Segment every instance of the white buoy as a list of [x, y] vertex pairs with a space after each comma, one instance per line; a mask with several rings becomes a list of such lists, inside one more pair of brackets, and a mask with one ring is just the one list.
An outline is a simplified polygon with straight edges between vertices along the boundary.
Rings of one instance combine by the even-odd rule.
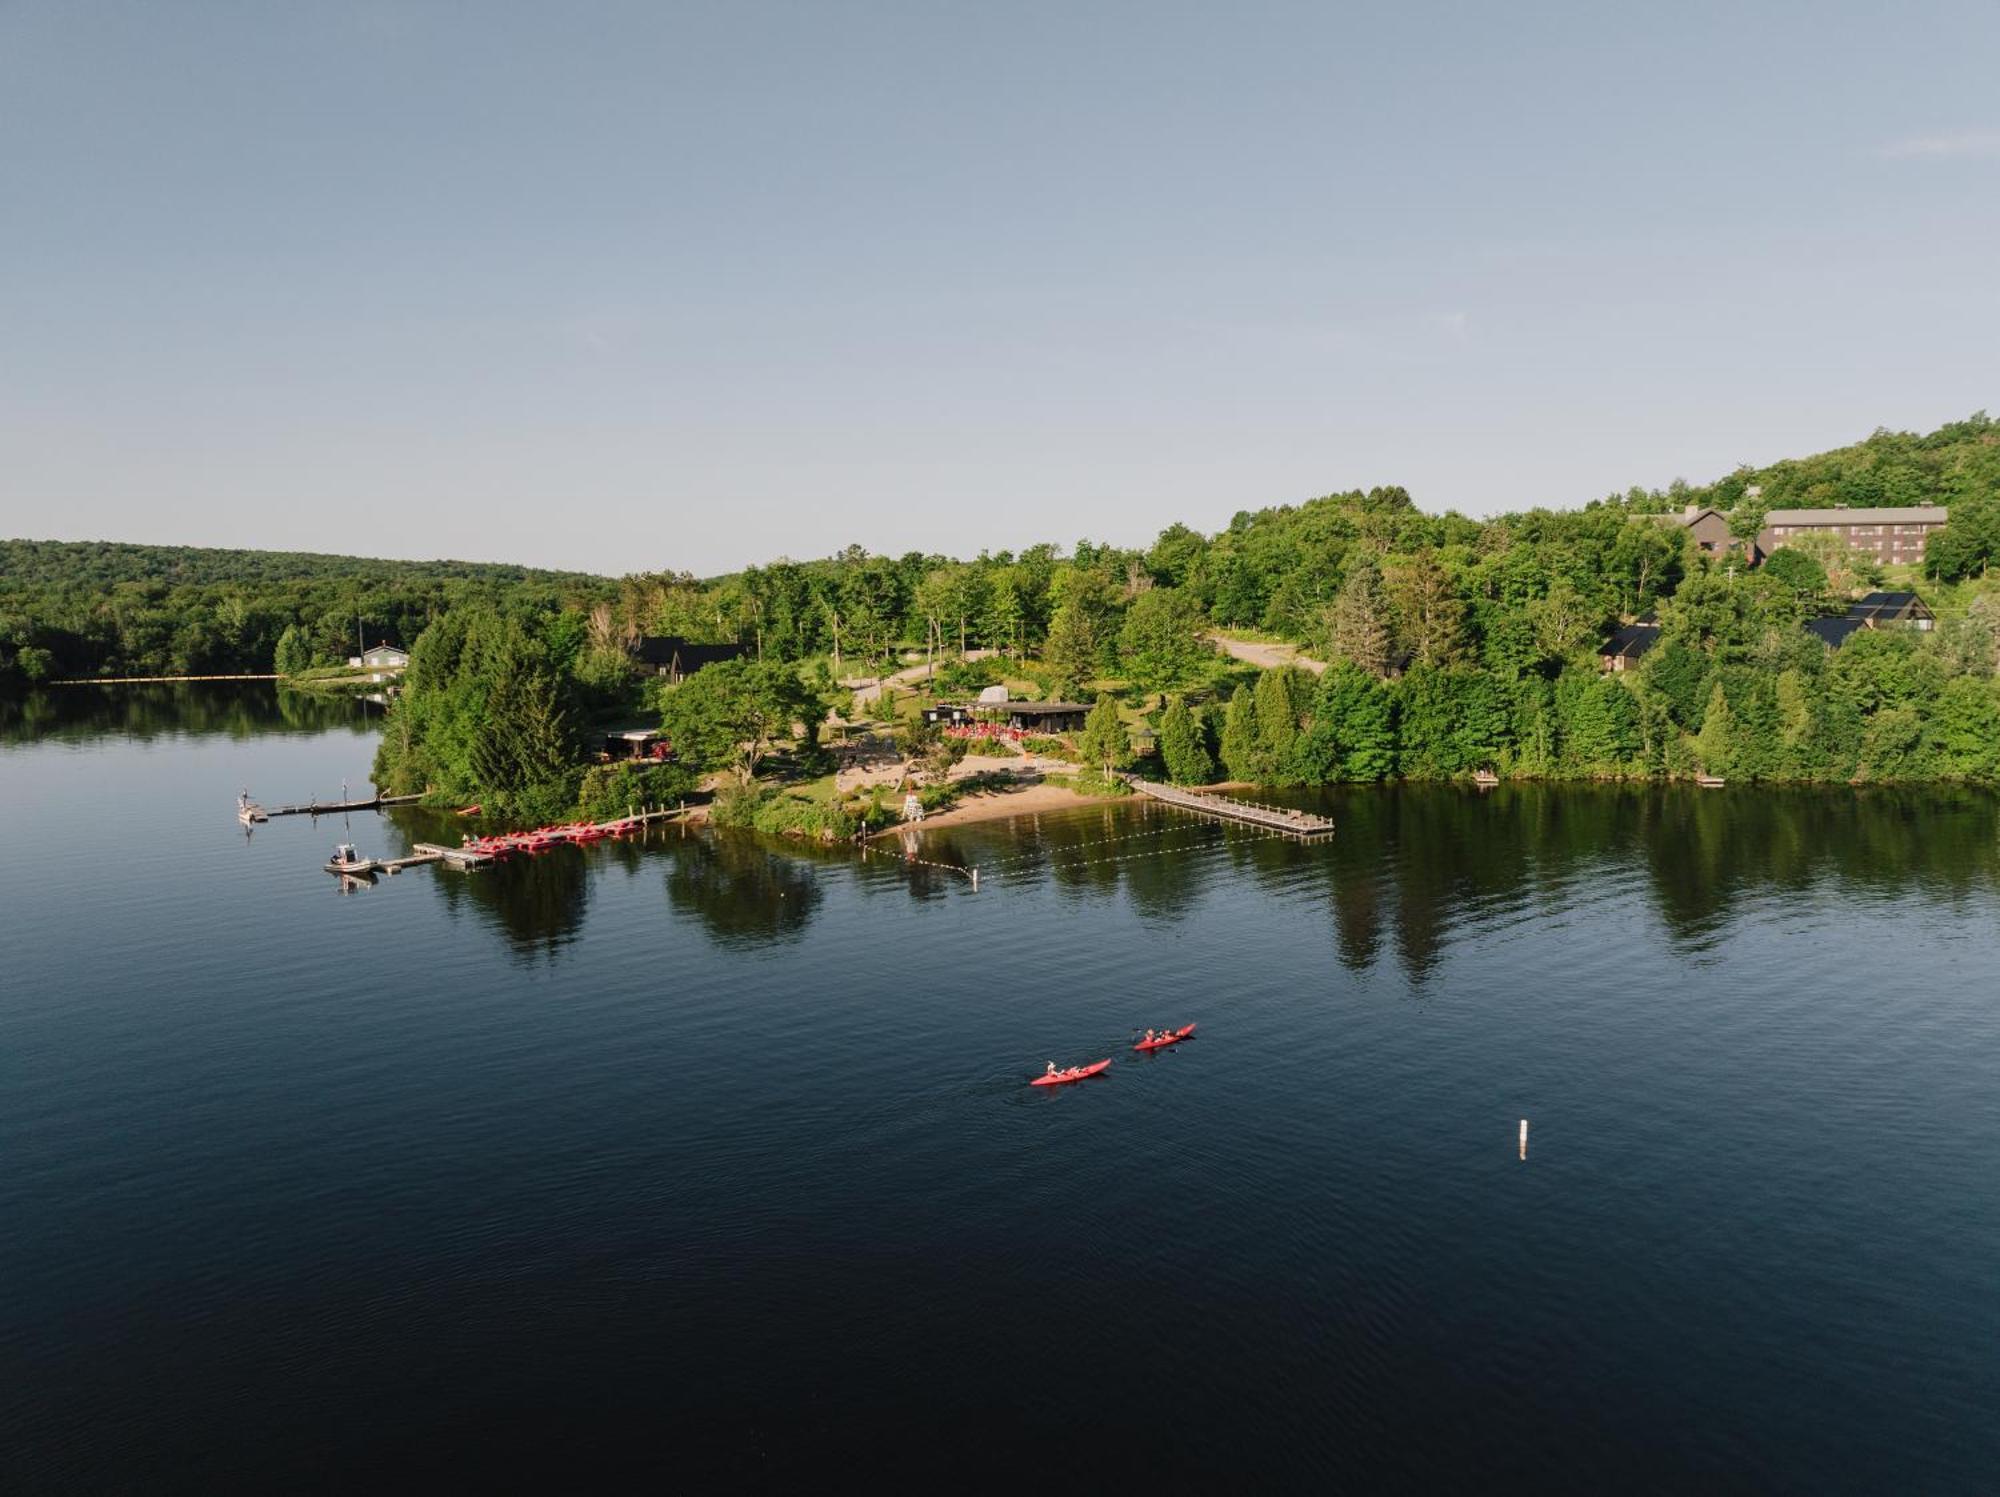
[[1525, 1160], [1527, 1155], [1529, 1124], [1525, 1118], [1520, 1121], [1519, 1136], [1519, 1158]]

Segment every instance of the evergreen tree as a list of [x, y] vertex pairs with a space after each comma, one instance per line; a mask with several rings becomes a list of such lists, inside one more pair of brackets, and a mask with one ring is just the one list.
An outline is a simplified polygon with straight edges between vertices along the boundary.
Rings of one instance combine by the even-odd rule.
[[1072, 601], [1059, 608], [1051, 619], [1043, 653], [1051, 674], [1053, 690], [1058, 697], [1066, 698], [1079, 693], [1098, 673], [1099, 640], [1095, 623], [1082, 604]]
[[1239, 781], [1255, 781], [1259, 765], [1256, 714], [1251, 692], [1248, 686], [1240, 684], [1232, 695], [1227, 708], [1221, 740], [1221, 755], [1223, 766], [1231, 779]]
[[1380, 572], [1372, 561], [1363, 560], [1352, 566], [1325, 618], [1328, 648], [1336, 659], [1348, 661], [1377, 678], [1387, 676], [1393, 659], [1394, 643]]
[[1293, 671], [1287, 667], [1263, 671], [1258, 679], [1253, 697], [1256, 721], [1256, 778], [1261, 783], [1278, 783], [1290, 777], [1292, 755], [1299, 735], [1302, 715]]
[[1101, 694], [1087, 716], [1078, 747], [1084, 760], [1100, 767], [1107, 775], [1130, 764], [1132, 758], [1129, 735], [1110, 695]]
[[1703, 716], [1701, 729], [1695, 736], [1693, 744], [1698, 766], [1711, 775], [1726, 775], [1734, 765], [1736, 750], [1736, 733], [1735, 718], [1721, 683], [1718, 679], [1712, 687]]
[[1159, 746], [1169, 780], [1177, 785], [1206, 785], [1216, 778], [1216, 766], [1208, 748], [1202, 728], [1181, 697], [1177, 696], [1170, 700], [1162, 717], [1159, 730]]

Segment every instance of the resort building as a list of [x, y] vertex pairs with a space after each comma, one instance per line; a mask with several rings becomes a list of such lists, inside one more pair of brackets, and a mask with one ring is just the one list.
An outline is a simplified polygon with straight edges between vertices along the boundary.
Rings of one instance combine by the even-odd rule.
[[1686, 529], [1693, 537], [1699, 550], [1705, 553], [1715, 554], [1743, 545], [1730, 534], [1728, 518], [1723, 512], [1713, 508], [1690, 505], [1679, 513], [1659, 516], [1661, 521]]
[[1836, 534], [1854, 549], [1885, 565], [1900, 564], [1921, 565], [1928, 536], [1948, 523], [1948, 508], [1942, 505], [1875, 508], [1774, 509], [1768, 512], [1756, 543], [1760, 553], [1768, 554], [1811, 533]]
[[1091, 708], [1087, 704], [1014, 701], [1010, 702], [970, 704], [940, 704], [924, 709], [924, 721], [946, 728], [969, 728], [980, 722], [1020, 734], [1050, 735], [1080, 731]]

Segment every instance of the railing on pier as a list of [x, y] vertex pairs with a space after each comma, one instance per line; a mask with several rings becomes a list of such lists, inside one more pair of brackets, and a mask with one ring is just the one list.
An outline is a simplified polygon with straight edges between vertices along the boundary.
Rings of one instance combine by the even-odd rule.
[[1266, 806], [1213, 793], [1196, 792], [1134, 777], [1129, 782], [1135, 791], [1156, 801], [1210, 817], [1255, 826], [1262, 829], [1307, 840], [1332, 835], [1336, 826], [1331, 818], [1295, 809]]

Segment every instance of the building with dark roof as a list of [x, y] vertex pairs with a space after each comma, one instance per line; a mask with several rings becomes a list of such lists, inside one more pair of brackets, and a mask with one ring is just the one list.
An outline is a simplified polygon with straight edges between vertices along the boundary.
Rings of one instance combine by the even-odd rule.
[[1848, 617], [1863, 620], [1870, 627], [1904, 626], [1927, 632], [1935, 626], [1935, 615], [1914, 591], [1876, 591], [1849, 605]]
[[1601, 668], [1607, 671], [1621, 673], [1635, 666], [1639, 658], [1658, 641], [1660, 625], [1649, 620], [1642, 620], [1622, 627], [1601, 648], [1599, 654]]
[[1935, 615], [1915, 592], [1888, 592], [1876, 591], [1850, 604], [1844, 616], [1810, 621], [1804, 627], [1831, 648], [1838, 648], [1859, 629], [1912, 629], [1926, 632], [1935, 626]]
[[1014, 701], [1001, 703], [963, 704], [940, 704], [924, 709], [925, 721], [944, 727], [963, 726], [976, 721], [986, 721], [1024, 733], [1055, 734], [1080, 731], [1091, 708], [1088, 704]]
[[1767, 554], [1812, 533], [1834, 533], [1854, 549], [1872, 557], [1880, 564], [1921, 564], [1928, 536], [1948, 523], [1947, 506], [1917, 506], [1862, 508], [1775, 509], [1768, 512], [1757, 540], [1758, 549]]
[[634, 660], [655, 674], [676, 683], [712, 664], [742, 657], [748, 653], [747, 647], [739, 643], [721, 644], [697, 644], [677, 636], [647, 636], [639, 639], [632, 648]]
[[1837, 649], [1855, 632], [1867, 627], [1861, 620], [1851, 617], [1827, 617], [1808, 621], [1804, 626], [1805, 631], [1820, 639], [1829, 649]]

